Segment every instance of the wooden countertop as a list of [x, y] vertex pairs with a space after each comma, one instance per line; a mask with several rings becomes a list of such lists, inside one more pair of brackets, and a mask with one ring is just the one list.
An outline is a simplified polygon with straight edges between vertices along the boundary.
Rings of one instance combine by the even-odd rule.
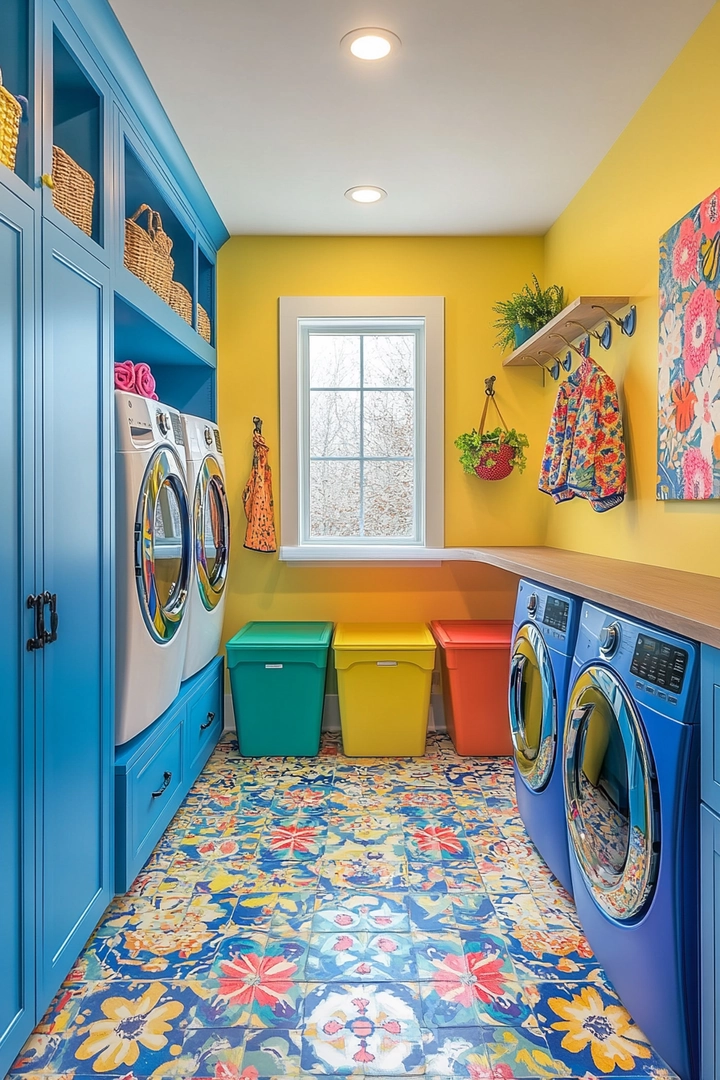
[[485, 547], [446, 549], [445, 559], [482, 562], [563, 590], [666, 629], [678, 632], [692, 639], [720, 648], [720, 578], [547, 547]]

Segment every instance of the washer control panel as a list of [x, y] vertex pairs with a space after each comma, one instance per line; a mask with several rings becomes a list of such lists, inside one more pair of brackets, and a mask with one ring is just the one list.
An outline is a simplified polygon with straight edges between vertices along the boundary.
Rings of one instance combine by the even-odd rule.
[[548, 595], [546, 602], [542, 620], [544, 624], [563, 633], [567, 630], [569, 611], [569, 603], [558, 596]]

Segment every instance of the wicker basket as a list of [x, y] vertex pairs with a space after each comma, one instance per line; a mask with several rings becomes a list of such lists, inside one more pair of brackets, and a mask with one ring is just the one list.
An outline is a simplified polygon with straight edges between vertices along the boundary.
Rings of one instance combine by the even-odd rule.
[[4, 165], [14, 171], [15, 166], [16, 154], [22, 110], [21, 104], [2, 84], [2, 74], [0, 70], [0, 164]]
[[[159, 213], [151, 209], [147, 204], [143, 204], [125, 223], [125, 237], [124, 264], [134, 274], [142, 280], [162, 298], [166, 303], [170, 303], [170, 294], [174, 262], [170, 254], [172, 247], [172, 241], [164, 231]], [[138, 223], [138, 218], [147, 212], [147, 230]]]
[[92, 225], [95, 182], [91, 175], [82, 168], [61, 147], [53, 146], [52, 178], [53, 182], [52, 192], [53, 202], [57, 210], [70, 220], [88, 236], [92, 236]]
[[190, 325], [192, 325], [192, 299], [188, 290], [179, 282], [173, 280], [170, 282], [169, 301], [170, 306]]
[[211, 341], [211, 324], [209, 316], [206, 310], [198, 303], [197, 308], [198, 332], [209, 344]]

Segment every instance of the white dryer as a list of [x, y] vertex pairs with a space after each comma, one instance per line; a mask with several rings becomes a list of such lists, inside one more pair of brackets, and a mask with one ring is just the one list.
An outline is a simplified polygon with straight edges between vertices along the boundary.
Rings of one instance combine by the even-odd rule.
[[193, 527], [193, 565], [188, 608], [188, 636], [183, 675], [183, 679], [187, 679], [208, 664], [218, 653], [222, 636], [229, 549], [229, 514], [225, 483], [225, 471], [220, 432], [216, 425], [201, 417], [182, 414], [187, 456], [187, 477]]
[[116, 723], [116, 745], [123, 744], [148, 727], [171, 704], [179, 691], [184, 664], [187, 633], [186, 609], [192, 569], [192, 535], [186, 482], [184, 435], [179, 411], [144, 397], [116, 390], [117, 574]]

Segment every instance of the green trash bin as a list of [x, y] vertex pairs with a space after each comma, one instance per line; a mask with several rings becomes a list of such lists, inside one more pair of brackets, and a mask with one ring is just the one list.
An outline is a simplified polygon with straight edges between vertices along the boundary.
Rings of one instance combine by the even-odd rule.
[[313, 756], [319, 752], [327, 664], [333, 624], [326, 622], [290, 622], [254, 621], [245, 625], [226, 645], [233, 703], [240, 751], [243, 756]]

